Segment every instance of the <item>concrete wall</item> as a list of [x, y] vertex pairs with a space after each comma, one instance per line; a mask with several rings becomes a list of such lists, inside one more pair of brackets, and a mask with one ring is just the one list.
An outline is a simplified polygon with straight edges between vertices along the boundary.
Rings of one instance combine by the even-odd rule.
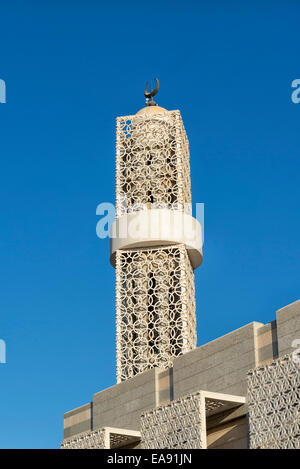
[[93, 398], [93, 428], [95, 429], [107, 426], [135, 430], [139, 431], [140, 423], [140, 415], [142, 411], [157, 406], [157, 401], [156, 382], [160, 369], [152, 369], [147, 372], [143, 373], [100, 392], [95, 394]]
[[154, 369], [150, 370], [95, 394], [92, 403], [65, 414], [65, 437], [90, 429], [95, 429], [108, 426], [135, 430], [139, 430], [141, 412], [155, 407], [160, 404], [199, 390], [207, 390], [245, 396], [247, 387], [246, 380], [248, 370], [256, 366], [257, 349], [256, 344], [256, 331], [264, 325], [258, 323], [252, 323], [200, 347], [175, 359], [173, 368], [166, 370]]
[[64, 416], [64, 439], [69, 437], [88, 430], [92, 430], [92, 403], [87, 403], [89, 404], [84, 405], [66, 413]]
[[[254, 322], [247, 325], [181, 356], [174, 360], [173, 367], [167, 370], [152, 369], [93, 395], [93, 402], [73, 410], [65, 414], [65, 438], [87, 430], [100, 428], [106, 426], [135, 430], [139, 430], [141, 412], [151, 409], [161, 404], [183, 396], [190, 393], [202, 390], [245, 396], [247, 392], [247, 374], [249, 370], [273, 360], [278, 357], [295, 350], [291, 345], [293, 340], [300, 339], [300, 300], [277, 311], [276, 320], [266, 325]], [[230, 431], [232, 435], [237, 431], [233, 427]], [[216, 428], [220, 425], [216, 423]]]
[[173, 376], [173, 368], [172, 368], [158, 372], [157, 376], [156, 389], [157, 401], [157, 405], [164, 404], [162, 403], [168, 402], [174, 399]]
[[278, 358], [278, 349], [277, 326], [276, 321], [272, 321], [272, 322], [265, 325], [257, 329], [257, 361], [258, 361], [257, 365], [262, 365], [277, 358]]
[[207, 449], [248, 449], [248, 428], [246, 416], [244, 416], [207, 430]]
[[299, 300], [280, 309], [276, 312], [277, 334], [278, 338], [278, 342], [279, 356], [281, 356], [295, 351], [291, 344], [295, 340], [300, 339], [300, 300]]
[[263, 324], [254, 322], [204, 345], [176, 359], [173, 366], [173, 377], [174, 397], [175, 399], [189, 393], [199, 390], [206, 390], [244, 396], [247, 391], [247, 371], [256, 366], [257, 358], [256, 332]]

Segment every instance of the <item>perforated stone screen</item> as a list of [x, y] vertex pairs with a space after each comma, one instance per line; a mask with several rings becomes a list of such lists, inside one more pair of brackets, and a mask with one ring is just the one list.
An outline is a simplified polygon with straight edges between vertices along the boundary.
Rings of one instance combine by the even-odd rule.
[[190, 167], [189, 158], [189, 146], [188, 141], [179, 111], [166, 111], [161, 113], [126, 116], [117, 118], [116, 170], [117, 218], [125, 213], [143, 209], [144, 204], [155, 204], [156, 208], [170, 208], [191, 211], [190, 205], [191, 201]]
[[160, 406], [141, 415], [141, 444], [143, 449], [202, 449], [206, 447], [205, 401], [200, 392], [176, 400], [164, 405]]
[[88, 431], [67, 439], [63, 441], [61, 445], [61, 449], [110, 449], [110, 442], [109, 435], [104, 428], [98, 430], [92, 431]]
[[117, 325], [117, 376], [118, 382], [131, 377], [153, 367], [167, 368], [171, 366], [175, 357], [196, 347], [196, 326], [195, 307], [194, 274], [184, 245], [175, 245], [167, 247], [152, 249], [118, 250], [116, 258]]
[[99, 429], [87, 431], [66, 439], [61, 444], [61, 449], [112, 449], [123, 448], [133, 443], [137, 444], [140, 440], [140, 433], [136, 431], [131, 431], [126, 429], [122, 429], [109, 427], [104, 427]]
[[292, 355], [287, 355], [276, 360], [269, 364], [262, 366], [250, 371], [248, 375], [249, 426], [250, 448], [255, 449], [259, 448], [266, 449], [300, 449], [300, 365], [294, 362]]

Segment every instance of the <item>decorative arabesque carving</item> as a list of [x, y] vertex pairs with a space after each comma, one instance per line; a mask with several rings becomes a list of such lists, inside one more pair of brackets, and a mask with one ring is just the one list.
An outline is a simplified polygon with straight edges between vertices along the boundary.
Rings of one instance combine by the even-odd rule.
[[150, 204], [158, 208], [167, 208], [191, 212], [191, 192], [189, 154], [189, 146], [187, 138], [179, 111], [167, 111], [148, 115], [138, 115], [121, 117], [117, 118], [116, 170], [116, 198], [117, 218], [124, 214], [143, 209]]
[[300, 368], [299, 364], [294, 362], [292, 355], [287, 355], [277, 359], [271, 363], [256, 368], [248, 373], [249, 428], [250, 448], [255, 449], [300, 449]]
[[117, 320], [117, 378], [119, 382], [154, 367], [167, 368], [171, 366], [174, 358], [196, 347], [196, 328], [195, 307], [194, 274], [184, 245], [176, 245], [161, 248], [151, 249], [117, 250], [116, 265]]
[[127, 430], [106, 427], [102, 427], [102, 428], [95, 430], [86, 431], [81, 433], [65, 439], [61, 444], [61, 449], [111, 449], [124, 447], [128, 444], [136, 443], [140, 441], [140, 437], [138, 432], [134, 432], [135, 435], [131, 434], [134, 433]]
[[141, 415], [141, 444], [143, 449], [204, 449], [206, 446], [205, 406], [204, 401], [201, 397], [201, 391], [176, 400], [146, 412]]
[[[173, 358], [196, 347], [196, 337], [194, 273], [184, 244], [152, 248], [148, 246], [116, 251], [117, 338], [117, 378], [118, 382], [132, 377], [150, 368], [157, 367], [166, 368], [172, 366]], [[164, 208], [191, 213], [191, 191], [188, 141], [179, 111], [158, 111], [117, 118], [116, 179], [117, 218], [128, 213], [155, 208]]]
[[61, 444], [61, 449], [109, 449], [110, 446], [109, 441], [109, 437], [106, 432], [105, 428], [97, 430], [85, 432], [64, 440]]

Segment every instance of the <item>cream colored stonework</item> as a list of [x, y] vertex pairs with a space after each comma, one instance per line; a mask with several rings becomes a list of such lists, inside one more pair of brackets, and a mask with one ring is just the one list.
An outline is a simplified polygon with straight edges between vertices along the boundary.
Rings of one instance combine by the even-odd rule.
[[61, 444], [61, 449], [112, 449], [123, 448], [127, 446], [131, 447], [140, 442], [140, 433], [136, 431], [109, 427], [105, 427], [92, 431], [87, 431], [66, 439]]
[[[196, 344], [196, 328], [194, 278], [193, 268], [197, 267], [202, 262], [201, 225], [191, 215], [191, 193], [189, 151], [188, 141], [179, 111], [168, 111], [154, 107], [151, 109], [145, 109], [133, 116], [126, 116], [117, 118], [116, 171], [116, 222], [113, 229], [115, 235], [111, 241], [111, 260], [116, 269], [116, 293], [117, 381], [121, 382], [154, 367], [171, 368], [174, 358], [195, 348]], [[134, 222], [132, 215], [142, 212], [143, 216], [140, 221], [142, 233], [146, 222], [150, 222], [150, 231], [135, 238], [131, 232], [122, 237], [119, 231], [122, 220]], [[190, 224], [197, 234], [189, 243], [188, 235], [183, 233], [184, 226]], [[172, 222], [168, 223], [168, 213], [173, 215]], [[162, 221], [158, 222], [156, 218], [163, 213]], [[166, 233], [166, 225], [173, 227]], [[183, 215], [179, 217], [174, 216], [176, 212]]]
[[156, 114], [146, 112], [132, 116], [118, 117], [117, 122], [116, 192], [117, 200], [117, 218], [125, 213], [143, 209], [145, 204], [155, 204], [156, 208], [168, 208], [191, 211], [190, 205], [191, 201], [190, 167], [189, 162], [189, 147], [187, 138], [179, 111], [164, 111]]
[[[207, 449], [207, 438], [206, 421], [208, 417], [216, 416], [220, 413], [240, 407], [246, 402], [245, 398], [241, 396], [236, 396], [206, 391], [199, 391], [161, 405], [153, 409], [142, 413], [141, 418], [141, 445], [143, 449]], [[212, 436], [209, 441], [209, 445], [214, 441]]]
[[196, 327], [194, 281], [194, 274], [184, 245], [179, 245], [155, 249], [128, 250], [118, 251], [116, 265], [117, 283], [116, 287], [117, 293], [117, 378], [119, 382], [154, 367], [163, 368], [169, 368], [172, 364], [175, 357], [191, 350], [196, 347]]
[[300, 449], [300, 365], [293, 360], [292, 354], [281, 357], [266, 365], [257, 367], [249, 372], [248, 379], [249, 425], [250, 448], [255, 449]]

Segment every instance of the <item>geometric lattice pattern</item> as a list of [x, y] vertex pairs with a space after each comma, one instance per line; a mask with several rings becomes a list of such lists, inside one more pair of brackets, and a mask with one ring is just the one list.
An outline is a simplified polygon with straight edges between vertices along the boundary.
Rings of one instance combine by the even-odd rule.
[[117, 334], [117, 378], [118, 382], [122, 381], [153, 367], [167, 368], [172, 366], [174, 358], [196, 347], [196, 327], [195, 306], [194, 273], [184, 244], [157, 248], [149, 249], [118, 250], [116, 258]]
[[300, 449], [300, 365], [294, 362], [291, 355], [286, 355], [269, 364], [262, 366], [250, 371], [248, 375], [249, 426], [250, 442], [250, 448], [255, 449]]
[[176, 400], [146, 412], [141, 415], [141, 444], [143, 449], [202, 449], [206, 448], [206, 439], [205, 406], [204, 398], [201, 395], [201, 391]]
[[68, 439], [64, 440], [61, 444], [61, 449], [109, 449], [110, 445], [107, 436], [105, 429], [100, 429], [98, 430], [85, 432]]
[[[167, 368], [171, 366], [175, 357], [196, 347], [194, 274], [184, 245], [151, 248], [147, 247], [117, 250], [116, 257], [117, 345], [117, 382], [122, 381], [154, 367]], [[149, 109], [135, 115], [117, 118], [116, 167], [116, 218], [125, 214], [153, 208], [162, 208], [191, 213], [191, 192], [189, 150], [188, 140], [179, 111], [172, 111]]]
[[116, 170], [116, 204], [117, 218], [126, 213], [144, 209], [145, 205], [154, 204], [156, 208], [169, 208], [177, 210], [191, 211], [191, 191], [189, 153], [189, 144], [179, 111], [164, 111], [159, 113], [141, 114], [117, 118]]
[[61, 444], [61, 449], [108, 449], [121, 448], [134, 442], [140, 442], [140, 436], [139, 432], [109, 427], [104, 427], [100, 429], [91, 431], [87, 431], [65, 439]]

